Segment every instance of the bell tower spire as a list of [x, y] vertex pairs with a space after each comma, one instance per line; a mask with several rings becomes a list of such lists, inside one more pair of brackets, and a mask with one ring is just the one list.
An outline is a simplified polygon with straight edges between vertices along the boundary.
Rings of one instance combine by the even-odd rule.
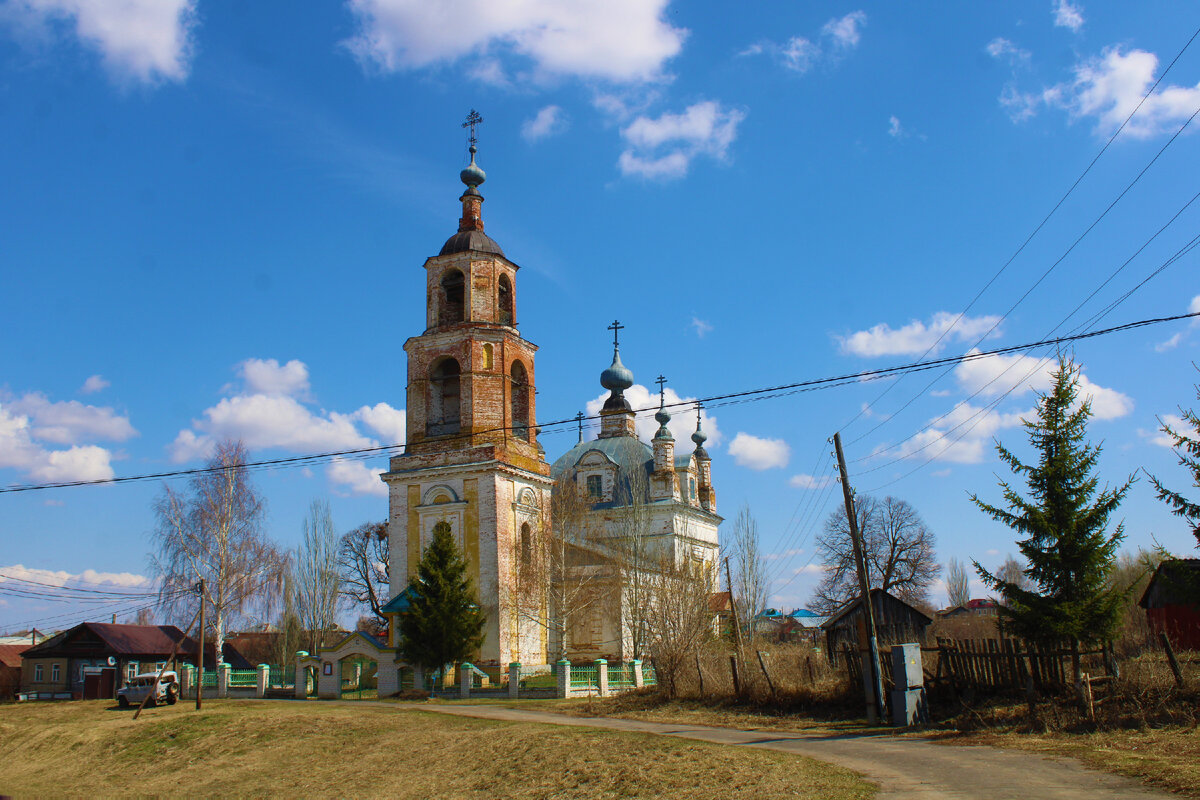
[[477, 189], [486, 179], [486, 172], [476, 164], [477, 143], [476, 126], [482, 124], [483, 118], [475, 109], [471, 109], [462, 127], [470, 130], [468, 139], [469, 143], [470, 164], [460, 172], [460, 180], [468, 187], [460, 198], [463, 210], [459, 225], [458, 232], [481, 231], [485, 229], [481, 214], [481, 206], [484, 199]]

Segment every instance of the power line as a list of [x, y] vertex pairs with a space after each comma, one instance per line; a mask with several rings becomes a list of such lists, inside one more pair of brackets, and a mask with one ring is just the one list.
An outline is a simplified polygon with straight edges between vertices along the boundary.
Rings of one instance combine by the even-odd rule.
[[[912, 372], [919, 372], [943, 366], [969, 362], [995, 356], [1094, 338], [1139, 328], [1199, 317], [1200, 311], [1140, 320], [1104, 329], [985, 351], [979, 351], [922, 362], [917, 362], [762, 388], [746, 390], [667, 404], [668, 407], [693, 406], [699, 402], [706, 406], [721, 401], [760, 399], [800, 391], [810, 391]], [[347, 457], [359, 457], [403, 448], [404, 444], [391, 444], [257, 461], [235, 466], [204, 467], [102, 479], [11, 486], [0, 488], [0, 494], [84, 486], [105, 485], [215, 473], [234, 468], [255, 469], [283, 465], [298, 465]], [[488, 433], [518, 430], [515, 426], [499, 426], [492, 428], [449, 437], [444, 441], [465, 440]], [[579, 419], [573, 417], [540, 424], [537, 428], [576, 425]], [[633, 413], [638, 414], [651, 414], [657, 407], [647, 407]], [[434, 455], [455, 452], [446, 450], [421, 455]], [[599, 414], [584, 419], [600, 419]]]

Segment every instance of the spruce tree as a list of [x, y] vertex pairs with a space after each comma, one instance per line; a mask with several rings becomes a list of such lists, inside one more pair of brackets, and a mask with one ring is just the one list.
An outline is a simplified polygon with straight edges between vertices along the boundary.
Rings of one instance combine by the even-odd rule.
[[1048, 392], [1039, 396], [1035, 419], [1023, 421], [1029, 440], [1039, 455], [1036, 464], [1026, 464], [997, 441], [998, 456], [1028, 485], [1028, 499], [1006, 482], [999, 482], [1007, 508], [990, 505], [972, 494], [970, 499], [988, 515], [1026, 537], [1016, 542], [1027, 562], [1024, 572], [1029, 586], [990, 573], [977, 563], [973, 564], [983, 581], [1007, 600], [1002, 612], [1014, 633], [1028, 640], [1051, 643], [1069, 640], [1075, 645], [1109, 639], [1119, 619], [1123, 591], [1107, 582], [1119, 543], [1124, 539], [1123, 523], [1107, 534], [1106, 526], [1133, 482], [1133, 477], [1117, 488], [1106, 488], [1097, 494], [1098, 478], [1093, 474], [1102, 448], [1086, 443], [1086, 425], [1091, 413], [1091, 401], [1078, 402], [1079, 367], [1061, 355]]
[[[1171, 440], [1180, 465], [1191, 471], [1193, 487], [1200, 489], [1200, 417], [1194, 409], [1180, 409], [1182, 421], [1192, 428], [1193, 436], [1184, 431], [1181, 424], [1178, 430], [1166, 422], [1161, 421], [1161, 429]], [[1192, 502], [1181, 493], [1168, 488], [1155, 476], [1149, 477], [1156, 490], [1158, 498], [1169, 505], [1172, 513], [1183, 518], [1192, 531], [1200, 548], [1200, 502]], [[1200, 398], [1200, 383], [1196, 387], [1198, 400]]]
[[410, 610], [400, 617], [401, 653], [409, 663], [431, 669], [466, 660], [484, 641], [483, 627], [487, 616], [480, 608], [473, 588], [467, 574], [467, 565], [455, 543], [448, 523], [439, 522], [434, 527], [432, 540], [419, 561], [417, 576], [409, 586]]

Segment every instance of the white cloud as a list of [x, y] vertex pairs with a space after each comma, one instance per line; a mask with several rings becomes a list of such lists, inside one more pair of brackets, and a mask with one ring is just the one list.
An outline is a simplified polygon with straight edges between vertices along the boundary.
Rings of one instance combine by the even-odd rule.
[[1022, 416], [1030, 416], [1032, 411], [1012, 413], [1000, 413], [963, 402], [955, 406], [945, 418], [933, 421], [929, 426], [907, 441], [894, 454], [904, 458], [916, 456], [955, 463], [973, 464], [982, 462], [986, 453], [991, 449], [993, 436], [1000, 430], [1021, 426]]
[[966, 341], [975, 339], [987, 333], [1001, 318], [994, 316], [969, 317], [943, 311], [935, 313], [927, 325], [916, 319], [901, 328], [893, 329], [885, 323], [878, 324], [869, 329], [855, 332], [847, 336], [837, 336], [842, 352], [863, 357], [872, 357], [888, 355], [920, 355], [933, 346], [933, 353], [940, 352], [951, 340]]
[[460, 59], [513, 54], [532, 61], [535, 77], [572, 76], [619, 82], [653, 81], [662, 77], [665, 62], [680, 52], [687, 30], [669, 25], [664, 16], [668, 0], [580, 0], [570, 3], [547, 0], [497, 3], [486, 0], [347, 0], [358, 26], [358, 33], [345, 44], [364, 63], [388, 72], [454, 63]]
[[1073, 4], [1068, 0], [1057, 0], [1054, 6], [1054, 26], [1067, 28], [1076, 33], [1081, 29], [1085, 22], [1081, 7]]
[[889, 122], [888, 135], [894, 138], [900, 138], [904, 132], [900, 120], [895, 116], [893, 115], [889, 117]]
[[806, 474], [799, 474], [792, 476], [789, 480], [789, 485], [795, 488], [806, 489], [822, 489], [829, 485], [833, 480], [831, 476], [825, 476], [817, 477]]
[[155, 583], [151, 578], [133, 573], [115, 573], [103, 572], [87, 569], [79, 573], [72, 573], [62, 570], [56, 571], [26, 567], [21, 564], [0, 566], [0, 584], [7, 579], [21, 579], [60, 587], [73, 585], [81, 583], [131, 589], [140, 588], [152, 589]]
[[[978, 391], [983, 397], [993, 397], [1008, 392], [1017, 397], [1035, 391], [1044, 392], [1050, 387], [1052, 374], [1057, 368], [1057, 361], [1024, 355], [999, 355], [962, 363], [955, 370], [955, 376], [961, 389], [972, 394]], [[1130, 414], [1134, 406], [1132, 398], [1116, 390], [1095, 385], [1085, 373], [1079, 375], [1079, 399], [1084, 400], [1091, 399], [1093, 418], [1101, 420], [1110, 420]]]
[[99, 392], [111, 385], [109, 381], [105, 380], [100, 374], [93, 375], [86, 379], [79, 391], [82, 394], [91, 394]]
[[565, 115], [561, 108], [556, 105], [548, 105], [540, 110], [533, 118], [523, 123], [521, 131], [523, 138], [530, 143], [564, 132], [568, 126]]
[[1154, 346], [1155, 352], [1165, 352], [1173, 349], [1181, 343], [1185, 337], [1185, 332], [1181, 330], [1162, 342], [1158, 343]]
[[764, 561], [772, 561], [795, 557], [802, 554], [807, 551], [803, 548], [792, 548], [779, 553], [770, 553], [763, 556], [762, 557]]
[[829, 20], [822, 28], [822, 34], [831, 39], [835, 46], [843, 48], [852, 48], [858, 46], [861, 36], [861, 29], [865, 24], [867, 18], [865, 12], [859, 10], [850, 13], [842, 17]]
[[[1184, 330], [1176, 333], [1168, 339], [1155, 345], [1156, 352], [1164, 352], [1173, 349], [1188, 338], [1192, 329], [1200, 327], [1200, 318], [1193, 318], [1188, 327]], [[1196, 295], [1190, 302], [1186, 313], [1200, 314], [1200, 295]]]
[[11, 0], [0, 8], [0, 23], [7, 22], [18, 37], [42, 41], [64, 26], [72, 26], [75, 37], [87, 47], [99, 53], [109, 74], [119, 80], [152, 84], [167, 80], [181, 82], [187, 77], [194, 44], [191, 33], [195, 22], [195, 0]]
[[786, 466], [790, 457], [790, 448], [784, 440], [758, 437], [739, 431], [729, 445], [728, 450], [738, 465], [759, 471]]
[[1186, 433], [1191, 429], [1189, 424], [1182, 416], [1175, 414], [1164, 414], [1159, 417], [1159, 426], [1152, 430], [1139, 428], [1137, 432], [1140, 436], [1149, 440], [1152, 444], [1169, 449], [1173, 449], [1175, 445], [1174, 440], [1161, 430], [1161, 425], [1165, 423], [1178, 433]]
[[385, 444], [406, 444], [406, 414], [404, 410], [392, 408], [389, 404], [381, 402], [372, 407], [365, 405], [353, 414], [352, 418], [362, 421], [383, 438]]
[[1023, 64], [1027, 64], [1030, 60], [1031, 56], [1030, 52], [1019, 47], [1009, 40], [1002, 37], [997, 37], [990, 41], [985, 48], [986, 52], [992, 57], [999, 60], [1004, 60], [1014, 67]]
[[702, 154], [719, 161], [726, 159], [728, 149], [736, 137], [738, 126], [746, 114], [738, 109], [724, 109], [716, 101], [703, 101], [692, 105], [680, 114], [665, 112], [657, 118], [639, 116], [621, 130], [621, 136], [629, 146], [620, 156], [618, 163], [623, 174], [652, 178], [680, 177], [686, 173], [692, 159]]
[[76, 444], [84, 440], [124, 441], [139, 434], [131, 424], [128, 417], [120, 415], [112, 408], [87, 405], [74, 400], [68, 401], [52, 402], [41, 392], [30, 392], [15, 400], [8, 402], [7, 406], [15, 413], [28, 416], [32, 421], [31, 434], [33, 438], [57, 444]]
[[310, 388], [307, 366], [298, 360], [294, 359], [281, 366], [276, 359], [259, 359], [251, 358], [240, 363], [237, 368], [245, 383], [247, 390], [251, 393], [299, 397], [303, 398], [308, 395]]
[[[31, 392], [18, 399], [0, 402], [0, 468], [17, 469], [38, 483], [110, 479], [115, 475], [110, 465], [114, 455], [105, 448], [84, 442], [96, 439], [122, 441], [138, 434], [126, 418], [110, 409], [86, 405], [77, 401], [51, 402], [41, 393]], [[71, 445], [65, 449], [50, 449], [47, 444]]]
[[[672, 417], [667, 426], [675, 440], [676, 453], [688, 453], [695, 448], [690, 438], [696, 427], [694, 404], [696, 397], [682, 397], [667, 386], [664, 393], [668, 411]], [[657, 391], [652, 394], [644, 385], [636, 384], [623, 392], [633, 411], [640, 411], [635, 422], [637, 435], [644, 441], [649, 442], [659, 427], [653, 416], [659, 405], [659, 397]], [[709, 414], [708, 410], [701, 409], [702, 430], [707, 436], [706, 449], [712, 450], [724, 440], [715, 416]], [[586, 403], [586, 414], [591, 417], [597, 416], [608, 396], [606, 392]]]
[[378, 477], [384, 472], [384, 468], [369, 468], [361, 461], [336, 458], [328, 466], [326, 472], [330, 481], [336, 485], [341, 485], [347, 487], [350, 493], [358, 495], [387, 496], [387, 486]]
[[691, 324], [699, 338], [703, 338], [705, 335], [713, 330], [713, 325], [708, 322], [697, 317], [693, 316], [692, 319]]
[[822, 28], [818, 42], [801, 35], [792, 36], [782, 45], [769, 40], [760, 41], [743, 49], [738, 55], [743, 56], [769, 55], [778, 63], [790, 70], [803, 74], [822, 62], [835, 62], [859, 45], [861, 38], [861, 29], [865, 26], [867, 19], [865, 12], [858, 10], [841, 17], [828, 20]]

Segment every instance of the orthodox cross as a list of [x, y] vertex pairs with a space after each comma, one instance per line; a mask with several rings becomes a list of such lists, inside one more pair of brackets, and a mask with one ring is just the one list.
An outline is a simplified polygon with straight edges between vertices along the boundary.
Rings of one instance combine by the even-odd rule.
[[619, 330], [624, 328], [625, 326], [621, 325], [616, 319], [607, 329], [614, 331], [614, 349], [619, 346], [618, 338]]
[[475, 109], [471, 109], [465, 120], [461, 127], [470, 129], [469, 138], [469, 143], [474, 146], [477, 142], [476, 133], [476, 126], [480, 124], [484, 121], [481, 115]]
[[578, 431], [579, 441], [582, 442], [583, 440], [583, 421], [585, 417], [584, 413], [581, 411], [577, 413], [575, 418], [577, 422], [578, 427]]
[[696, 406], [697, 430], [700, 430], [701, 426], [701, 418], [702, 404], [697, 401]]
[[665, 384], [667, 380], [664, 376], [660, 374], [655, 381], [659, 386], [660, 390], [660, 409], [664, 408], [665, 400]]

